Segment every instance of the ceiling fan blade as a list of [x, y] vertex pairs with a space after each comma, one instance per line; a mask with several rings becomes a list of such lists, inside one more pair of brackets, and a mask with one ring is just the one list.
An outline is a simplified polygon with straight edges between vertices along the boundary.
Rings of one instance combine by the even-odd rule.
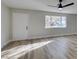
[[61, 7], [65, 7], [70, 6], [75, 4], [73, 3], [68, 4]]
[[49, 5], [47, 6], [54, 7], [59, 7], [57, 6]]

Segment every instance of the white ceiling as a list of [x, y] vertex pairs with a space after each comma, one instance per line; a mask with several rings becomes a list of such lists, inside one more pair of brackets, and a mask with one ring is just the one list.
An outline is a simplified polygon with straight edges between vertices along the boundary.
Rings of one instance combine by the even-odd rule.
[[13, 8], [26, 9], [39, 10], [43, 11], [54, 12], [65, 13], [76, 14], [77, 12], [77, 0], [63, 0], [63, 5], [73, 2], [76, 3], [74, 5], [67, 7], [63, 8], [63, 10], [61, 11], [57, 10], [59, 9], [55, 7], [50, 7], [47, 5], [53, 5], [54, 6], [58, 4], [58, 0], [2, 0], [3, 3], [9, 7]]

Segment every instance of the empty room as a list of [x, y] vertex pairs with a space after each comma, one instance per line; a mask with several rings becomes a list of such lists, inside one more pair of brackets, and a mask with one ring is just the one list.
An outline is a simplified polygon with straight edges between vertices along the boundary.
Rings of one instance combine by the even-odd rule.
[[1, 0], [1, 59], [77, 59], [77, 0]]

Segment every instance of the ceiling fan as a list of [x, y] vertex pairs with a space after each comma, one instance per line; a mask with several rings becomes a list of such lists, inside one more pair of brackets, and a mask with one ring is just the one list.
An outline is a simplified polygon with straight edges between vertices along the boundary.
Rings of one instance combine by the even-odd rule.
[[59, 0], [59, 4], [57, 4], [57, 6], [48, 5], [48, 6], [53, 7], [58, 7], [59, 10], [62, 10], [62, 8], [67, 7], [75, 4], [73, 2], [65, 5], [62, 5], [63, 0]]

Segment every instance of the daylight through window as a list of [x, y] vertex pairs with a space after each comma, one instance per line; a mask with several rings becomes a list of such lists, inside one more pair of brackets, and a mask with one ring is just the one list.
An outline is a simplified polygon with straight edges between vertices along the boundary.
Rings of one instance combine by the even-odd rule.
[[66, 28], [67, 24], [66, 23], [66, 16], [50, 16], [46, 15], [45, 18], [45, 28]]

